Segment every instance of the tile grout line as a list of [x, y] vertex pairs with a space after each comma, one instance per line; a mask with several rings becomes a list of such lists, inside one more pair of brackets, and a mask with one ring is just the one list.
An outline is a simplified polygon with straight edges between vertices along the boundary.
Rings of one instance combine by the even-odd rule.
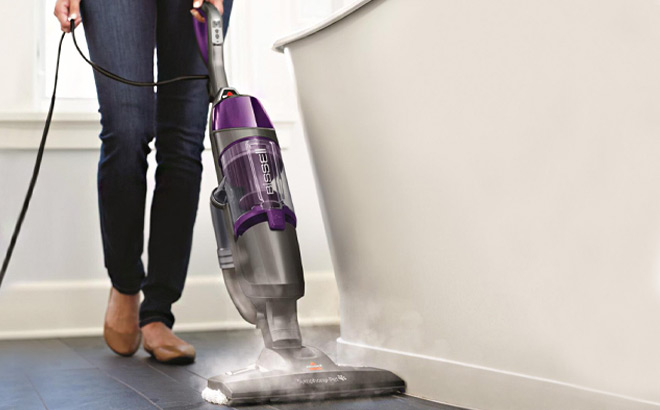
[[96, 368], [106, 374], [109, 377], [120, 383], [136, 393], [140, 396], [142, 397], [155, 407], [160, 410], [164, 410], [164, 409], [154, 402], [147, 396], [143, 393], [109, 373], [104, 369]]
[[[182, 387], [187, 388], [200, 394], [201, 397], [201, 392], [185, 384], [178, 380], [161, 370], [153, 366], [147, 361], [143, 362], [146, 366], [160, 374], [164, 375], [166, 377]], [[135, 391], [143, 397], [144, 397], [160, 409], [163, 409], [153, 402], [147, 397], [140, 392], [113, 376], [109, 374], [108, 375], [113, 378], [119, 381], [123, 384]], [[181, 370], [187, 371], [189, 373], [199, 377], [205, 379], [204, 377], [190, 371], [182, 368]], [[233, 410], [237, 410], [232, 407], [224, 406], [228, 409]], [[106, 374], [108, 373], [104, 371]]]
[[[185, 371], [193, 375], [201, 378], [205, 380], [209, 380], [207, 378], [186, 368], [180, 367], [180, 369]], [[148, 366], [153, 369], [165, 375], [178, 383], [180, 383], [179, 381], [161, 370], [158, 369], [152, 366], [150, 365], [152, 364], [147, 363]], [[191, 387], [191, 390], [199, 391], [197, 390], [196, 390]]]
[[[182, 385], [184, 387], [189, 388], [194, 391], [199, 392], [201, 397], [201, 392], [193, 388], [182, 383], [168, 374], [157, 368], [152, 366], [150, 363], [145, 363], [147, 364], [147, 366], [161, 374], [162, 374], [169, 378], [175, 382]], [[199, 377], [203, 379], [205, 379], [204, 377], [199, 375], [184, 368], [180, 369], [183, 370], [191, 374]], [[223, 406], [230, 410], [238, 410], [234, 408], [227, 406]], [[277, 410], [279, 409], [274, 409]]]
[[46, 410], [50, 410], [49, 409], [43, 398], [33, 382], [30, 377], [26, 374], [24, 374], [24, 377], [28, 380], [30, 384], [33, 388], [35, 392], [39, 398], [43, 405]]
[[[155, 371], [167, 377], [173, 381], [175, 382], [183, 385], [180, 381], [171, 376], [165, 372], [153, 366], [147, 361], [143, 362], [150, 368]], [[193, 390], [198, 391], [192, 388], [190, 389]], [[190, 387], [185, 385], [183, 386], [186, 387]]]
[[82, 355], [75, 349], [67, 343], [66, 342], [66, 338], [60, 338], [62, 337], [55, 339], [78, 357], [88, 364], [90, 366], [92, 366], [92, 368], [97, 368], [97, 367], [94, 363], [90, 362], [87, 358]]
[[[71, 351], [85, 363], [89, 364], [91, 368], [101, 372], [140, 396], [156, 409], [163, 410], [165, 409], [157, 404], [158, 399], [155, 398], [156, 402], [149, 398], [147, 394], [142, 392], [136, 387], [131, 386], [128, 382], [122, 381], [122, 374], [115, 375], [111, 374], [111, 370], [107, 370], [98, 366], [96, 362], [90, 361], [91, 359], [81, 353], [74, 343], [73, 347], [67, 343], [70, 338], [63, 338], [61, 337], [56, 339]], [[199, 392], [199, 388], [195, 387], [197, 383], [190, 385], [184, 380], [179, 379], [147, 360], [141, 362], [147, 367], [158, 374], [163, 375], [176, 384], [186, 388], [191, 391]], [[179, 368], [193, 376], [206, 380], [207, 378], [197, 371], [184, 367]], [[260, 408], [272, 410], [281, 410], [278, 404], [263, 403]], [[31, 379], [30, 382], [45, 408], [49, 410], [40, 394], [36, 389], [36, 387]], [[399, 395], [395, 401], [406, 402], [405, 396], [401, 397]], [[224, 409], [231, 410], [238, 410], [233, 407], [227, 406]], [[181, 377], [186, 379], [181, 373]], [[79, 369], [84, 370], [85, 368]]]
[[197, 376], [203, 379], [208, 380], [208, 378], [193, 371], [186, 369], [185, 370], [192, 374]]
[[[58, 338], [59, 341], [81, 358], [91, 366], [95, 369], [100, 371], [138, 394], [140, 396], [147, 400], [151, 404], [161, 410], [165, 410], [154, 402], [147, 396], [133, 387], [123, 381], [115, 376], [114, 376], [104, 369], [91, 362], [85, 357], [81, 355], [78, 351], [66, 343], [65, 338]], [[152, 366], [148, 361], [142, 362], [149, 368], [165, 376], [169, 379], [178, 384], [180, 384], [184, 387], [190, 388], [190, 390], [197, 391], [191, 387], [187, 386], [183, 384], [179, 381], [166, 373]], [[189, 372], [189, 373], [197, 375], [195, 373]], [[196, 375], [198, 376], [203, 378], [202, 376]]]

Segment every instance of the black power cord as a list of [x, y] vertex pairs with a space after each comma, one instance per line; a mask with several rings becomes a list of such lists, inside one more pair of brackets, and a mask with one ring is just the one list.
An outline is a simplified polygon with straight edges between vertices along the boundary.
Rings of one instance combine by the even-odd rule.
[[[58, 44], [58, 48], [53, 89], [49, 108], [45, 122], [43, 131], [29, 186], [18, 218], [6, 253], [0, 271], [0, 285], [1, 285], [6, 273], [23, 223], [32, 197], [41, 166], [47, 137], [51, 122], [55, 103], [61, 53], [62, 46], [66, 33], [63, 33]], [[204, 80], [208, 79], [208, 75], [194, 75], [182, 76], [166, 80], [155, 82], [140, 82], [127, 79], [115, 74], [93, 62], [87, 58], [79, 47], [76, 40], [74, 20], [70, 20], [70, 29], [75, 47], [83, 59], [95, 70], [105, 76], [112, 79], [132, 86], [149, 87], [160, 86], [188, 80]]]
[[34, 190], [39, 173], [43, 156], [45, 144], [50, 125], [56, 98], [56, 94], [58, 79], [61, 50], [64, 38], [66, 33], [63, 33], [59, 41], [56, 66], [53, 90], [48, 113], [46, 119], [32, 175], [22, 208], [15, 226], [0, 272], [0, 286], [4, 278], [22, 225], [29, 206], [30, 201]]
[[209, 78], [208, 75], [191, 75], [176, 77], [171, 79], [155, 82], [141, 82], [129, 80], [113, 73], [88, 59], [79, 47], [74, 33], [75, 27], [72, 19], [71, 24], [71, 32], [74, 44], [81, 57], [95, 70], [105, 76], [112, 79], [129, 85], [143, 87], [149, 87], [160, 86], [187, 80], [205, 80]]

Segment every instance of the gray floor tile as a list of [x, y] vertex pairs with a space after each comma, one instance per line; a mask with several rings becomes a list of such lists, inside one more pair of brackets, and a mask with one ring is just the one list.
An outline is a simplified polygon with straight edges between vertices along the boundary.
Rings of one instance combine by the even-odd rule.
[[[228, 370], [234, 370], [253, 364], [263, 347], [260, 332], [253, 330], [180, 333], [181, 337], [194, 345], [197, 351], [197, 362], [186, 366], [175, 366], [158, 363], [141, 350], [131, 358], [120, 357], [110, 351], [101, 337], [71, 338], [56, 340], [0, 341], [0, 409], [45, 409], [117, 409], [218, 410], [224, 408], [204, 402], [199, 394], [206, 386], [206, 379]], [[449, 410], [454, 408], [406, 396], [392, 396], [349, 400], [250, 406], [239, 408], [253, 410], [294, 410], [303, 409], [326, 410], [332, 409], [379, 410], [401, 409], [420, 410]], [[340, 330], [335, 326], [302, 328], [304, 343], [323, 349], [331, 358], [336, 359], [336, 340]]]
[[207, 385], [207, 379], [189, 371], [185, 368], [188, 366], [174, 366], [160, 363], [150, 358], [144, 358], [143, 360], [148, 366], [161, 373], [165, 374], [180, 383], [200, 393], [202, 392]]
[[141, 393], [163, 409], [178, 408], [185, 406], [197, 406], [193, 408], [213, 410], [215, 408], [203, 400], [199, 391], [195, 390], [156, 370], [139, 361], [134, 361], [140, 365], [132, 367], [119, 367], [104, 369], [107, 373]]
[[193, 344], [197, 351], [196, 362], [186, 367], [187, 370], [205, 379], [227, 371], [239, 369], [253, 364], [263, 347], [262, 340], [258, 332], [251, 331], [217, 332], [212, 332], [189, 334], [182, 334], [183, 338]]
[[404, 401], [411, 408], [419, 410], [461, 410], [457, 407], [433, 402], [410, 396], [402, 395], [398, 396], [394, 396], [399, 400]]
[[77, 354], [95, 367], [100, 369], [127, 368], [133, 368], [137, 366], [147, 366], [139, 359], [142, 355], [145, 359], [147, 354], [140, 350], [132, 357], [127, 357], [119, 356], [110, 350], [106, 345], [103, 339], [99, 337], [90, 337], [88, 338], [80, 338], [62, 339], [63, 342]]
[[33, 371], [38, 371], [60, 369], [80, 369], [91, 368], [95, 367], [58, 339], [48, 339], [46, 340], [22, 340], [0, 341], [0, 368], [3, 374], [14, 373], [29, 373]]
[[82, 369], [78, 370], [54, 370], [35, 373], [29, 377], [49, 410], [96, 410], [125, 409], [138, 410], [160, 408], [129, 387], [114, 379], [99, 369]]
[[28, 378], [22, 374], [18, 375], [0, 375], [0, 410], [42, 410], [46, 408], [40, 398], [37, 392]]
[[406, 400], [402, 400], [395, 396], [386, 396], [382, 397], [370, 397], [357, 399], [335, 400], [328, 400], [320, 402], [291, 403], [287, 404], [275, 404], [274, 406], [279, 410], [371, 410], [418, 410], [419, 408], [414, 406], [414, 403], [410, 403]]

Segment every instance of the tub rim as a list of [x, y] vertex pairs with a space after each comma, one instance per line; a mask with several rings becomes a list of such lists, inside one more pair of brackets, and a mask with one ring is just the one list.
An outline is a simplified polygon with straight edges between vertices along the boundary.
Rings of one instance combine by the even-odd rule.
[[281, 38], [274, 43], [272, 47], [273, 50], [278, 52], [283, 53], [286, 47], [293, 43], [310, 36], [332, 25], [337, 22], [342, 20], [367, 4], [374, 0], [356, 0], [355, 2], [341, 8], [324, 19], [306, 28]]

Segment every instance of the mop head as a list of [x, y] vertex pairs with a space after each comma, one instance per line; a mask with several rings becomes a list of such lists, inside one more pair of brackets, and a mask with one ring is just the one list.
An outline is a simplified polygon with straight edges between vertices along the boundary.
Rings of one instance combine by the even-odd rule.
[[390, 372], [372, 368], [359, 368], [336, 366], [336, 370], [327, 371], [319, 370], [298, 372], [270, 371], [263, 372], [258, 369], [252, 369], [232, 374], [223, 374], [209, 379], [207, 388], [202, 392], [203, 399], [211, 403], [230, 406], [305, 401], [317, 401], [403, 393], [405, 389], [405, 382]]
[[202, 398], [208, 402], [220, 405], [224, 405], [228, 403], [228, 398], [219, 390], [212, 389], [206, 386], [202, 393]]

